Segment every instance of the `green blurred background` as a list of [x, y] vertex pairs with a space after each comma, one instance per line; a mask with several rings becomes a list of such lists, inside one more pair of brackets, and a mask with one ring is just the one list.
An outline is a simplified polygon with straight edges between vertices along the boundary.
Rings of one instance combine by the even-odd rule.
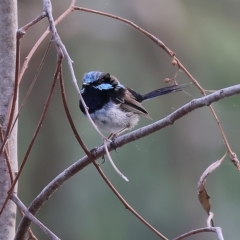
[[[112, 152], [112, 156], [119, 169], [131, 180], [128, 184], [118, 176], [107, 161], [101, 167], [114, 185], [128, 202], [157, 229], [170, 239], [196, 228], [205, 227], [207, 215], [202, 208], [197, 198], [197, 183], [204, 170], [225, 153], [225, 147], [216, 123], [209, 109], [202, 108], [184, 117], [173, 125], [140, 140], [118, 149], [118, 153]], [[76, 5], [107, 12], [129, 19], [156, 36], [168, 46], [205, 89], [218, 89], [239, 83], [240, 73], [239, 55], [240, 29], [240, 0], [214, 0], [210, 1], [182, 0], [134, 0], [130, 1], [104, 0], [77, 0]], [[80, 85], [82, 76], [85, 72], [93, 70], [105, 71], [117, 76], [122, 83], [142, 93], [165, 86], [163, 80], [167, 77], [173, 77], [176, 71], [166, 53], [145, 36], [122, 22], [93, 14], [75, 11], [56, 27], [74, 62], [74, 69]], [[159, 239], [124, 207], [106, 185], [92, 164], [76, 175], [61, 187], [42, 208], [37, 216], [43, 223], [62, 239], [84, 239], [132, 240]], [[27, 206], [36, 196], [55, 176], [84, 155], [71, 130], [62, 105], [59, 84], [57, 84], [48, 112], [20, 180], [19, 187], [20, 197]], [[215, 224], [222, 227], [225, 239], [239, 239], [240, 201], [240, 174], [227, 158], [220, 167], [208, 177], [207, 190], [210, 195]], [[19, 161], [21, 162], [37, 125], [56, 67], [56, 51], [53, 45], [29, 100], [20, 116], [19, 127]], [[240, 99], [238, 95], [213, 104], [233, 150], [239, 155], [239, 137]], [[71, 80], [67, 64], [65, 59], [64, 64], [64, 77], [70, 111], [81, 136], [90, 149], [102, 143], [101, 139], [81, 113], [78, 107], [78, 97]], [[143, 104], [155, 122], [184, 104], [202, 95], [193, 86], [182, 92], [158, 98]], [[51, 36], [48, 37], [33, 56], [21, 83], [20, 100], [22, 100], [31, 82]], [[26, 24], [42, 12], [41, 0], [19, 0], [19, 26]], [[22, 41], [21, 56], [23, 61], [33, 45], [48, 25], [45, 19], [29, 30]], [[53, 0], [53, 12], [56, 19], [68, 6], [70, 1], [62, 0]], [[203, 239], [214, 240], [218, 237], [213, 233], [204, 233], [187, 238], [197, 240]], [[181, 72], [178, 77], [178, 82], [183, 83], [191, 81]], [[34, 231], [40, 239], [50, 239], [34, 226]], [[147, 119], [141, 119], [138, 127], [152, 123]]]

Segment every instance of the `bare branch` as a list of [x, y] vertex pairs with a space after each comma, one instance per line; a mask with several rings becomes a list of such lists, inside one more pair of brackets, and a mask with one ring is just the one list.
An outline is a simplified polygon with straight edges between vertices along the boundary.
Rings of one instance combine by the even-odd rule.
[[[179, 119], [191, 112], [201, 107], [208, 106], [214, 102], [218, 101], [224, 98], [232, 96], [240, 93], [240, 84], [222, 89], [206, 96], [193, 100], [180, 108], [161, 120], [144, 127], [131, 132], [115, 139], [115, 146], [120, 147], [130, 142], [135, 141], [172, 124]], [[46, 186], [38, 196], [34, 199], [29, 208], [29, 211], [34, 215], [56, 190], [66, 181], [74, 175], [92, 162], [92, 160], [87, 156], [85, 156], [66, 169], [61, 173]], [[15, 240], [19, 240], [23, 238], [31, 222], [31, 221], [24, 217], [19, 225]], [[92, 159], [95, 160], [106, 154], [104, 146], [95, 149]], [[109, 151], [114, 150], [109, 142], [108, 147]]]
[[[4, 203], [5, 205], [11, 195], [16, 184], [21, 174], [26, 163], [31, 150], [33, 145], [35, 141], [39, 131], [42, 125], [42, 123], [45, 117], [52, 95], [57, 79], [59, 71], [62, 61], [62, 55], [59, 55], [58, 62], [58, 64], [56, 70], [51, 88], [45, 104], [44, 107], [43, 111], [38, 124], [35, 132], [27, 150], [23, 160], [21, 164], [18, 172], [8, 192], [8, 195], [6, 199]], [[2, 212], [4, 208], [5, 207], [2, 207], [0, 212]]]
[[115, 19], [123, 22], [131, 26], [137, 30], [141, 32], [148, 37], [153, 41], [159, 46], [163, 49], [172, 57], [176, 56], [175, 55], [174, 52], [171, 51], [165, 44], [152, 34], [148, 32], [142, 28], [140, 27], [136, 24], [124, 18], [111, 14], [95, 10], [87, 8], [82, 7], [74, 6], [74, 10], [78, 10], [91, 13], [100, 15]]
[[[60, 81], [62, 98], [64, 107], [69, 123], [76, 138], [78, 142], [83, 149], [86, 154], [92, 162], [99, 173], [103, 179], [109, 187], [121, 202], [122, 202], [126, 209], [127, 209], [132, 213], [150, 229], [156, 234], [164, 240], [167, 240], [167, 238], [149, 223], [138, 213], [133, 209], [121, 195], [114, 187], [103, 172], [100, 167], [99, 164], [96, 163], [92, 157], [92, 155], [89, 151], [79, 135], [73, 121], [67, 105], [67, 101], [65, 93], [64, 84], [62, 76], [62, 69], [60, 69], [59, 79]], [[104, 145], [105, 149], [107, 148]]]
[[103, 140], [105, 151], [109, 160], [109, 161], [113, 168], [120, 177], [124, 179], [124, 180], [128, 182], [130, 180], [121, 172], [120, 171], [115, 164], [111, 157], [107, 147], [107, 143], [105, 139], [103, 139]]
[[[28, 66], [28, 64], [29, 62], [36, 50], [42, 42], [50, 32], [49, 30], [46, 30], [43, 34], [38, 40], [30, 51], [25, 60], [21, 69], [19, 76], [19, 80], [21, 83], [21, 80]], [[73, 11], [73, 5], [75, 2], [75, 0], [72, 0], [72, 1], [68, 9], [56, 19], [55, 24], [56, 25], [60, 22], [72, 11]], [[24, 26], [28, 26], [28, 23], [27, 25]]]
[[46, 58], [49, 52], [51, 45], [51, 41], [50, 41], [45, 52], [43, 57], [38, 68], [34, 77], [24, 98], [21, 104], [21, 105], [12, 125], [12, 127], [9, 134], [11, 134], [13, 127], [14, 129], [15, 123], [16, 123], [23, 108], [26, 103], [31, 92], [35, 84], [40, 72], [42, 68]]
[[33, 26], [44, 18], [46, 17], [46, 12], [42, 12], [39, 16], [24, 26], [19, 29], [17, 33], [17, 35], [19, 38], [23, 37], [26, 33], [26, 32], [29, 28]]
[[[148, 32], [136, 24], [132, 22], [127, 19], [111, 14], [91, 9], [75, 6], [73, 6], [74, 10], [78, 10], [91, 13], [96, 14], [114, 19], [121, 21], [131, 26], [140, 32], [145, 35], [165, 51], [172, 59], [172, 64], [182, 70], [196, 86], [203, 95], [206, 96], [206, 91], [198, 82], [186, 68], [180, 61], [176, 56], [174, 52], [169, 49], [162, 41], [152, 34]], [[240, 166], [238, 161], [239, 160], [235, 158], [236, 154], [232, 151], [229, 143], [225, 134], [222, 126], [212, 106], [208, 105], [218, 125], [221, 134], [227, 149], [229, 155], [233, 162], [240, 171]]]
[[206, 232], [213, 232], [217, 233], [218, 239], [220, 240], [224, 240], [222, 233], [222, 231], [220, 227], [205, 227], [207, 228], [202, 228], [193, 230], [178, 237], [173, 239], [174, 240], [180, 240], [195, 234]]
[[47, 235], [51, 237], [51, 239], [56, 240], [61, 240], [45, 226], [35, 217], [30, 213], [26, 207], [21, 201], [16, 194], [12, 194], [10, 198], [18, 207], [19, 208], [24, 212], [25, 216], [29, 219], [36, 225]]
[[76, 90], [78, 94], [78, 96], [83, 105], [87, 116], [89, 120], [95, 129], [104, 140], [105, 138], [108, 142], [109, 141], [100, 131], [96, 125], [93, 121], [88, 111], [88, 108], [85, 103], [83, 99], [78, 86], [76, 77], [74, 71], [73, 66], [73, 62], [65, 46], [61, 40], [60, 36], [58, 34], [57, 30], [55, 26], [54, 20], [52, 14], [52, 8], [51, 1], [49, 0], [42, 0], [43, 2], [43, 10], [47, 13], [48, 21], [49, 19], [50, 30], [52, 33], [54, 42], [55, 42], [57, 49], [63, 51], [64, 55], [66, 56], [72, 79], [72, 81]]

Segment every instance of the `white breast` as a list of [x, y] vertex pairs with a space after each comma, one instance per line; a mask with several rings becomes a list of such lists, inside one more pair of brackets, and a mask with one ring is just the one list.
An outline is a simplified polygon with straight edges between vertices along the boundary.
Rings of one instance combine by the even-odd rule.
[[138, 115], [131, 112], [125, 112], [121, 110], [120, 105], [121, 104], [115, 104], [111, 102], [111, 103], [105, 105], [103, 109], [98, 110], [93, 113], [89, 114], [94, 122], [100, 129], [101, 130], [111, 133], [117, 133], [124, 129], [130, 129], [136, 126], [139, 120], [139, 116]]

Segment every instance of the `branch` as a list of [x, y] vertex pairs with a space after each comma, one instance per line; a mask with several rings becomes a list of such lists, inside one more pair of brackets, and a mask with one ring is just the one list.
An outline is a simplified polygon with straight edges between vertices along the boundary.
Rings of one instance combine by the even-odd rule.
[[180, 240], [195, 234], [205, 232], [215, 232], [217, 235], [219, 240], [224, 240], [221, 229], [220, 227], [205, 227], [207, 228], [202, 228], [193, 230], [180, 236], [176, 238], [173, 239], [176, 240]]
[[[35, 44], [30, 51], [27, 56], [26, 56], [21, 69], [19, 76], [19, 80], [21, 83], [21, 80], [25, 72], [28, 67], [28, 64], [36, 50], [42, 42], [50, 32], [49, 29], [47, 29], [38, 40]], [[72, 0], [72, 1], [68, 9], [58, 17], [55, 21], [55, 25], [56, 25], [60, 22], [72, 11], [73, 11], [73, 5], [75, 2], [75, 0]], [[29, 27], [28, 26], [32, 24], [30, 23], [23, 27], [23, 29], [28, 30]], [[20, 31], [22, 28], [18, 31], [20, 32], [22, 31]], [[41, 14], [45, 14], [45, 11], [44, 13]], [[35, 20], [32, 21], [35, 22]], [[23, 34], [23, 31], [22, 32]]]
[[[17, 18], [17, 1], [2, 0], [0, 3], [0, 54], [0, 121], [0, 127], [4, 138], [6, 137], [11, 121], [9, 116], [11, 116], [12, 120], [18, 110], [18, 89], [17, 78], [14, 77], [18, 70], [16, 66], [16, 40]], [[4, 201], [7, 195], [7, 191], [11, 183], [11, 172], [13, 173], [17, 171], [18, 158], [17, 157], [17, 126], [16, 126], [11, 137], [10, 137], [6, 148], [4, 150], [5, 140], [0, 140], [0, 208], [4, 207]], [[15, 233], [16, 213], [16, 207], [14, 203], [10, 202], [5, 208], [0, 217], [0, 239], [13, 239]], [[6, 164], [5, 152], [8, 152], [10, 161]], [[11, 99], [14, 94], [14, 100], [11, 105]], [[11, 115], [9, 110], [12, 107]]]
[[[199, 108], [207, 106], [224, 98], [232, 96], [240, 93], [240, 84], [234, 86], [228, 87], [220, 90], [201, 98], [195, 99], [183, 106], [166, 117], [156, 122], [144, 127], [138, 129], [115, 139], [115, 146], [120, 147], [126, 144], [144, 137], [163, 128], [173, 124], [176, 121], [191, 112]], [[29, 210], [34, 216], [41, 207], [58, 188], [66, 181], [93, 161], [87, 156], [85, 156], [70, 166], [61, 173], [46, 186], [42, 191], [33, 201], [30, 205]], [[19, 240], [22, 239], [30, 225], [31, 221], [25, 217], [21, 221], [18, 228], [15, 240]], [[96, 160], [105, 154], [104, 145], [94, 150], [92, 159]], [[114, 150], [109, 142], [107, 146], [110, 151]]]
[[16, 194], [12, 194], [10, 198], [18, 207], [20, 209], [24, 212], [25, 216], [38, 226], [45, 234], [51, 237], [51, 239], [56, 240], [61, 240], [45, 226], [35, 217], [30, 213], [26, 207], [21, 201]]
[[207, 220], [207, 226], [209, 227], [203, 228], [192, 230], [173, 239], [174, 240], [180, 240], [195, 234], [205, 232], [215, 232], [217, 235], [219, 240], [224, 240], [222, 233], [222, 229], [219, 227], [213, 227], [211, 226], [213, 215], [213, 213], [209, 213], [209, 216]]
[[[155, 36], [149, 32], [148, 32], [139, 26], [132, 22], [127, 19], [111, 14], [86, 8], [81, 7], [73, 6], [74, 10], [78, 10], [96, 14], [114, 19], [121, 21], [131, 26], [140, 32], [145, 35], [165, 51], [172, 59], [172, 64], [182, 70], [188, 77], [196, 86], [203, 95], [206, 96], [206, 91], [191, 74], [184, 66], [176, 56], [174, 52], [169, 49], [162, 41]], [[210, 110], [212, 113], [216, 121], [223, 139], [226, 146], [227, 151], [230, 157], [238, 169], [240, 169], [239, 162], [238, 162], [236, 154], [232, 151], [229, 143], [225, 134], [222, 126], [212, 106], [209, 106]]]
[[88, 111], [88, 108], [83, 99], [78, 86], [76, 77], [74, 71], [73, 66], [73, 62], [68, 52], [59, 35], [56, 28], [54, 20], [52, 14], [52, 5], [50, 0], [42, 0], [43, 4], [43, 10], [47, 13], [47, 17], [49, 21], [50, 30], [52, 33], [52, 37], [54, 42], [56, 46], [58, 51], [62, 51], [63, 53], [66, 57], [68, 64], [72, 80], [73, 83], [76, 90], [78, 94], [78, 96], [83, 105], [84, 108], [87, 116], [89, 120], [95, 129], [104, 140], [105, 138], [108, 142], [109, 141], [100, 131], [96, 125], [93, 121]]
[[38, 124], [35, 131], [31, 141], [28, 148], [26, 152], [23, 160], [20, 166], [16, 176], [9, 190], [8, 191], [8, 195], [4, 202], [4, 203], [0, 211], [0, 213], [4, 210], [4, 206], [7, 202], [12, 193], [15, 186], [22, 172], [27, 161], [29, 155], [31, 151], [33, 145], [39, 132], [41, 127], [50, 103], [50, 102], [57, 79], [63, 56], [59, 54], [58, 59], [58, 63], [51, 88], [48, 96], [46, 101], [44, 105], [43, 111]]

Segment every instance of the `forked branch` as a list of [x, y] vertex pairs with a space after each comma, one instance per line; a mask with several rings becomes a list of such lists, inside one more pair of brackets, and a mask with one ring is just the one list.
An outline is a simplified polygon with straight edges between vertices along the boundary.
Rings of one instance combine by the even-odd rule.
[[[172, 113], [166, 117], [156, 122], [126, 134], [122, 136], [115, 139], [115, 146], [119, 148], [123, 146], [128, 143], [135, 141], [146, 136], [163, 128], [171, 125], [179, 119], [199, 108], [207, 106], [222, 99], [238, 94], [240, 94], [240, 84], [234, 86], [222, 89], [206, 96], [193, 100]], [[93, 154], [91, 159], [87, 156], [84, 157], [77, 161], [66, 169], [50, 182], [35, 199], [30, 205], [28, 209], [34, 216], [41, 207], [57, 189], [61, 187], [61, 185], [78, 172], [84, 168], [92, 162], [92, 158], [94, 160], [96, 160], [105, 154], [105, 149], [103, 145], [94, 151], [94, 156]], [[17, 233], [15, 240], [19, 240], [22, 239], [30, 225], [31, 221], [25, 217], [24, 217], [19, 225]], [[110, 142], [107, 146], [109, 151], [113, 150]]]

